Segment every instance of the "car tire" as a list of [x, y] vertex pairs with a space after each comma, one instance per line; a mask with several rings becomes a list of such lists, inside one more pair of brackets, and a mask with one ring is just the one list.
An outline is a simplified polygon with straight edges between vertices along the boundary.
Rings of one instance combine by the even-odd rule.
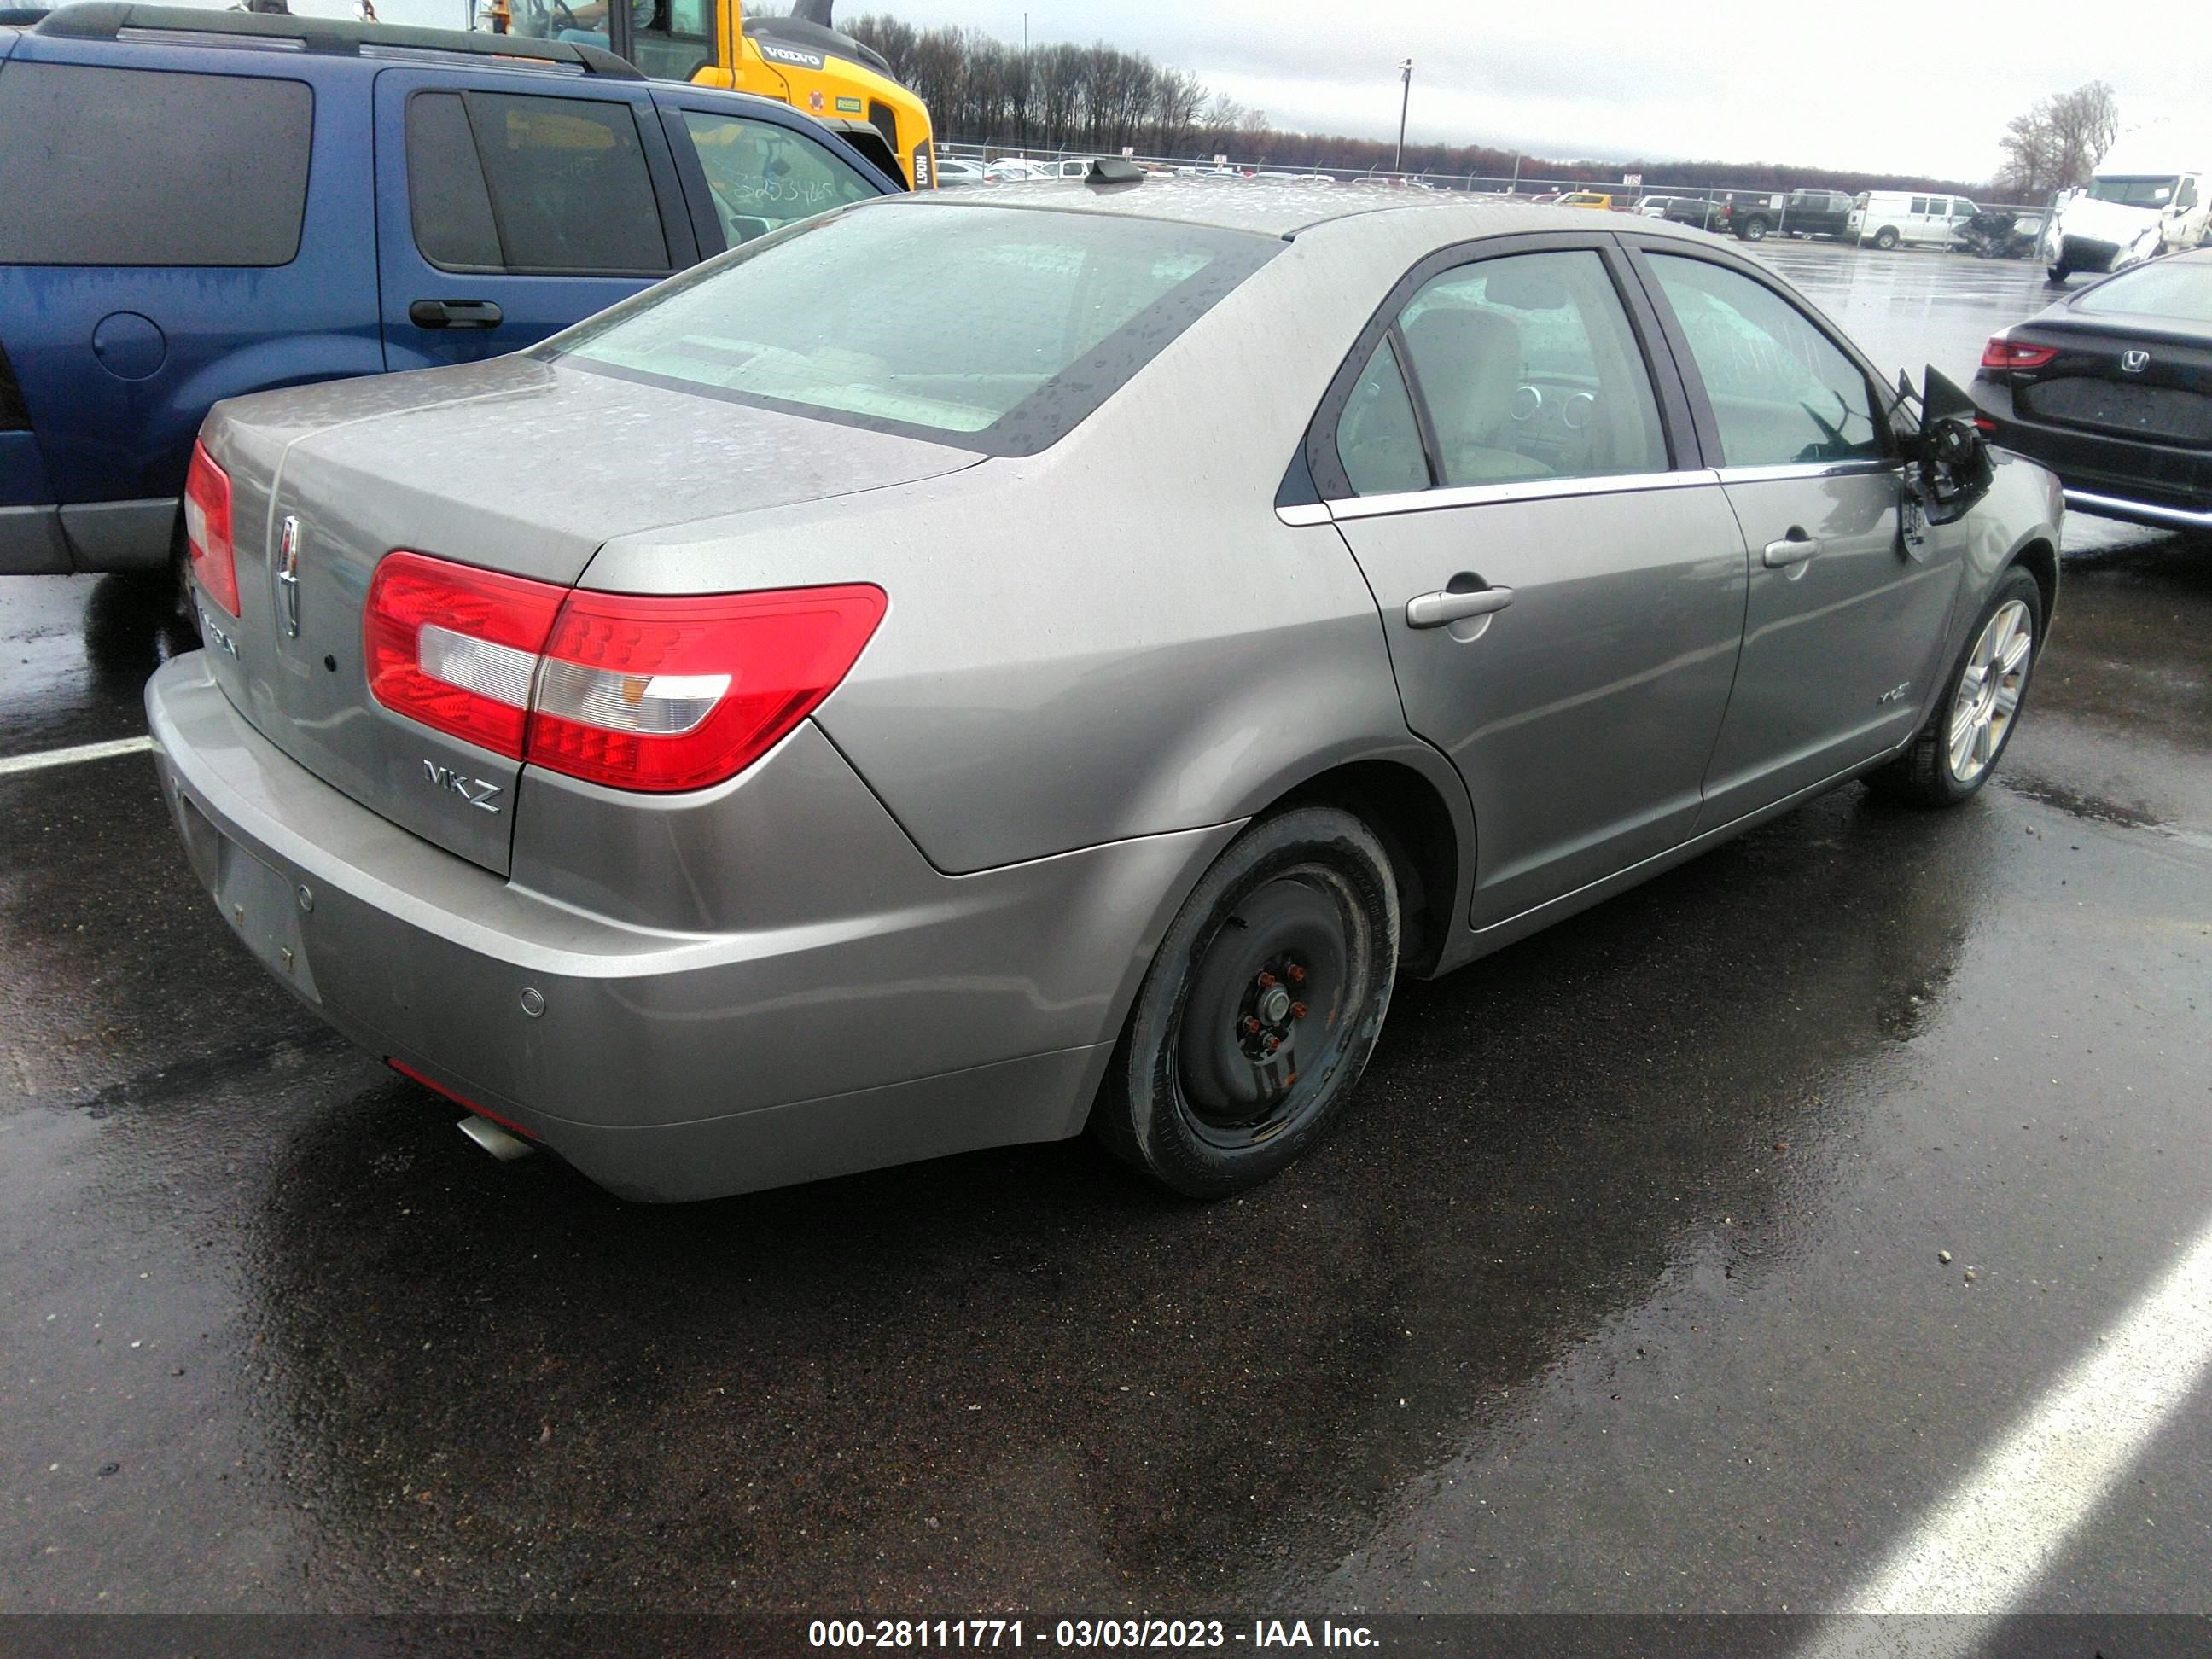
[[1249, 1189], [1276, 1176], [1316, 1141], [1358, 1081], [1389, 1010], [1402, 927], [1399, 895], [1389, 858], [1376, 835], [1355, 816], [1328, 806], [1295, 807], [1249, 827], [1210, 867], [1176, 915], [1145, 976], [1091, 1118], [1091, 1131], [1116, 1157], [1184, 1196], [1214, 1199]]
[[1878, 251], [1887, 252], [1893, 250], [1898, 245], [1899, 236], [1895, 228], [1886, 226], [1878, 230], [1874, 238], [1874, 245]]
[[2069, 268], [2063, 264], [2054, 264], [2046, 268], [2047, 283], [2054, 286], [2065, 286], [2070, 273]]
[[1738, 230], [1738, 234], [1741, 240], [1753, 242], [1763, 240], [1768, 233], [1769, 226], [1764, 218], [1753, 216], [1747, 219]]
[[1899, 757], [1868, 778], [1869, 786], [1888, 798], [1928, 806], [1957, 805], [1978, 791], [1990, 775], [2018, 724], [2044, 637], [2043, 598], [2039, 586], [2030, 573], [2014, 566], [2000, 580], [1983, 610], [1926, 723]]

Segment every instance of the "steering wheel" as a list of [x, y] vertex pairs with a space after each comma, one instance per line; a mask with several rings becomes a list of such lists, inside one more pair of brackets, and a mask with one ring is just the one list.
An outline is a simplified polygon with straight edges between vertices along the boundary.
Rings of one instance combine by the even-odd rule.
[[550, 13], [550, 28], [554, 31], [580, 27], [573, 11], [562, 0], [551, 0]]

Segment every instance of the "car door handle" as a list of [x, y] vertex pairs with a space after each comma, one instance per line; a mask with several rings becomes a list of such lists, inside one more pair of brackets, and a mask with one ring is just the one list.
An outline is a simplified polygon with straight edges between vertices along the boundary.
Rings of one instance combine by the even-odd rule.
[[1446, 625], [1453, 622], [1501, 611], [1513, 602], [1514, 590], [1507, 586], [1498, 586], [1466, 592], [1443, 590], [1416, 596], [1407, 602], [1405, 613], [1407, 626], [1416, 629], [1430, 629]]
[[502, 321], [502, 311], [496, 303], [486, 301], [464, 300], [442, 301], [428, 299], [413, 301], [407, 311], [410, 322], [423, 329], [468, 328], [493, 328]]
[[1783, 568], [1803, 563], [1814, 556], [1820, 551], [1822, 544], [1819, 538], [1808, 537], [1800, 527], [1793, 526], [1784, 538], [1767, 544], [1763, 551], [1763, 564], [1769, 568]]

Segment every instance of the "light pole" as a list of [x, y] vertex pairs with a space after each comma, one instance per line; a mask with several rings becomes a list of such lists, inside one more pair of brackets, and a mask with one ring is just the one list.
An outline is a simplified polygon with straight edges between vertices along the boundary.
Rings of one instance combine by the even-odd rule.
[[1401, 75], [1401, 111], [1394, 171], [1402, 173], [1402, 161], [1407, 108], [1410, 97], [1410, 83], [1414, 61], [1408, 57], [1401, 60], [1398, 66]]

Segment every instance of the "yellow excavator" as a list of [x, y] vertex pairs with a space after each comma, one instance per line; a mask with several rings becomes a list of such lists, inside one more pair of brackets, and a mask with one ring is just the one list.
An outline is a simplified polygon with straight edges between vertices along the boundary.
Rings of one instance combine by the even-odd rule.
[[770, 98], [805, 111], [830, 126], [890, 175], [914, 190], [933, 188], [933, 129], [926, 104], [894, 78], [882, 55], [832, 27], [833, 0], [799, 0], [791, 16], [745, 18], [740, 0], [489, 0], [489, 17], [495, 30], [600, 45], [656, 78], [684, 80]]

